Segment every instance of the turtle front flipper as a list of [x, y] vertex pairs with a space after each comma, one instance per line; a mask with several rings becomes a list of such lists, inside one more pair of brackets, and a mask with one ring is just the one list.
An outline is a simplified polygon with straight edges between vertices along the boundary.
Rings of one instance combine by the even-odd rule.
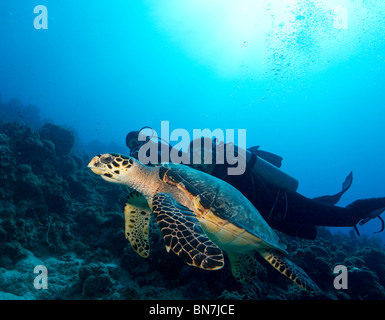
[[299, 286], [304, 289], [311, 291], [318, 291], [319, 289], [317, 285], [310, 278], [305, 271], [292, 262], [277, 251], [268, 249], [263, 250], [259, 250], [259, 252], [267, 262], [269, 262], [274, 268], [297, 284]]
[[149, 227], [151, 212], [146, 200], [140, 193], [136, 191], [132, 191], [128, 196], [124, 210], [125, 216], [125, 233], [126, 237], [130, 242], [132, 247], [140, 256], [144, 258], [148, 257], [150, 252], [149, 238]]
[[202, 229], [193, 211], [182, 205], [173, 198], [168, 193], [157, 193], [153, 198], [152, 205], [152, 209], [156, 220], [160, 227], [164, 240], [167, 251], [171, 250], [189, 265], [208, 270], [216, 270], [224, 267], [224, 260], [223, 253], [207, 236]]

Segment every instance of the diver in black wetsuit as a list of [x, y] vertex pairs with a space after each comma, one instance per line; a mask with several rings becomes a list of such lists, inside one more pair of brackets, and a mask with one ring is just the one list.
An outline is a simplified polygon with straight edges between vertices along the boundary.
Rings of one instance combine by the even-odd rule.
[[[212, 164], [189, 164], [194, 168], [206, 172], [231, 184], [244, 194], [258, 210], [266, 221], [274, 228], [286, 234], [307, 239], [315, 239], [317, 232], [316, 226], [351, 227], [355, 227], [358, 234], [357, 223], [363, 224], [374, 218], [380, 218], [382, 225], [381, 231], [384, 231], [384, 222], [380, 216], [385, 209], [385, 198], [377, 198], [358, 200], [345, 207], [334, 206], [349, 188], [352, 182], [352, 173], [349, 174], [344, 183], [341, 192], [334, 195], [320, 197], [313, 199], [307, 198], [295, 191], [296, 187], [286, 187], [285, 183], [281, 183], [269, 178], [274, 175], [264, 175], [263, 171], [258, 170], [258, 165], [262, 164], [264, 169], [272, 170], [282, 174], [283, 179], [288, 179], [286, 175], [278, 169], [281, 165], [282, 158], [271, 153], [261, 150], [257, 147], [250, 147], [247, 152], [246, 171], [240, 175], [228, 175], [228, 168], [232, 166], [227, 163], [216, 164], [215, 157], [215, 151], [216, 143], [210, 151], [213, 158]], [[167, 148], [160, 148], [162, 141], [154, 142], [149, 137], [144, 141], [138, 141], [139, 131], [133, 131], [126, 135], [126, 144], [130, 151], [130, 155], [138, 159], [140, 147], [147, 143], [157, 143], [158, 157], [156, 163], [161, 163], [161, 152], [170, 152], [172, 148], [169, 144]], [[193, 149], [193, 142], [191, 142], [188, 156], [192, 159]], [[293, 183], [297, 180], [291, 178]]]

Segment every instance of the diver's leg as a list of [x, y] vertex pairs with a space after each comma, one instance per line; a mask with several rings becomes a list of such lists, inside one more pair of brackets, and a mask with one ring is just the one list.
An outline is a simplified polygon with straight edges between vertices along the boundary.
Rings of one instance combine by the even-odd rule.
[[[385, 198], [359, 200], [344, 208], [305, 197], [299, 193], [286, 191], [268, 183], [256, 175], [227, 176], [224, 172], [219, 172], [220, 166], [217, 165], [213, 175], [233, 185], [245, 195], [253, 204], [269, 224], [280, 230], [290, 229], [287, 233], [293, 234], [298, 233], [298, 235], [303, 233], [306, 238], [312, 237], [315, 233], [314, 229], [303, 228], [303, 231], [299, 226], [355, 226], [362, 219], [367, 218], [370, 214], [379, 209], [385, 207]], [[223, 169], [227, 169], [223, 165]]]
[[343, 194], [347, 192], [351, 186], [353, 181], [353, 175], [351, 171], [350, 173], [346, 178], [343, 184], [342, 185], [342, 190], [339, 192], [333, 195], [330, 195], [318, 197], [317, 197], [313, 199], [319, 201], [333, 205], [337, 204], [340, 200]]
[[281, 197], [280, 198], [277, 204], [277, 212], [279, 212], [281, 217], [286, 223], [290, 223], [321, 226], [338, 226], [343, 227], [354, 226], [361, 220], [366, 218], [383, 207], [385, 210], [385, 198], [378, 198], [359, 200], [356, 201], [346, 207], [340, 207], [324, 203], [311, 199], [305, 197], [297, 193], [292, 193], [286, 192], [285, 198]]

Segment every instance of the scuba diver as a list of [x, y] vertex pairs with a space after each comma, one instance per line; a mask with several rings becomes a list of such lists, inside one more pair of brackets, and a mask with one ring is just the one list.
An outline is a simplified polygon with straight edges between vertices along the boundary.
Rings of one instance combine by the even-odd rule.
[[[270, 226], [286, 234], [312, 240], [316, 238], [317, 232], [317, 226], [340, 227], [354, 227], [359, 236], [357, 224], [362, 225], [373, 219], [378, 218], [382, 226], [380, 232], [384, 230], [385, 226], [384, 221], [380, 215], [385, 209], [385, 198], [375, 198], [358, 200], [345, 207], [335, 206], [341, 197], [351, 186], [353, 179], [352, 172], [348, 175], [343, 184], [341, 191], [335, 194], [310, 199], [297, 192], [298, 180], [280, 170], [282, 158], [269, 152], [260, 150], [258, 146], [252, 147], [246, 150], [246, 171], [240, 175], [229, 175], [227, 169], [233, 165], [226, 161], [216, 161], [217, 149], [225, 153], [230, 144], [218, 143], [215, 138], [211, 139], [202, 137], [200, 143], [191, 142], [185, 159], [190, 159], [189, 164], [183, 163], [203, 172], [210, 174], [227, 182], [242, 192], [257, 209]], [[139, 133], [146, 128], [153, 130], [149, 127], [145, 127], [140, 130], [129, 132], [126, 137], [126, 145], [130, 150], [130, 155], [138, 160], [140, 148], [146, 144], [156, 144], [157, 158], [151, 164], [155, 165], [161, 163], [162, 154], [171, 152], [172, 147], [168, 142], [162, 143], [161, 139], [154, 135], [157, 141], [152, 140], [151, 136], [139, 137]], [[194, 161], [196, 156], [203, 159], [209, 155], [213, 161]], [[232, 145], [232, 150], [239, 153], [236, 145]], [[179, 149], [178, 153], [181, 158], [183, 152]], [[210, 140], [211, 144], [205, 144], [206, 139]], [[211, 145], [205, 149], [204, 145]]]

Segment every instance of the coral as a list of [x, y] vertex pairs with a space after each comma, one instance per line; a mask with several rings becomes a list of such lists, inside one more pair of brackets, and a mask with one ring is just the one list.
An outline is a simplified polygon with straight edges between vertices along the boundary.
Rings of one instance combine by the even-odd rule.
[[15, 190], [15, 200], [22, 199], [35, 198], [42, 197], [42, 190], [41, 188], [42, 184], [39, 178], [33, 173], [32, 169], [29, 165], [25, 164], [21, 164], [16, 167], [16, 172], [15, 174], [17, 182]]
[[44, 140], [48, 140], [53, 142], [55, 146], [55, 151], [57, 156], [62, 156], [69, 155], [74, 145], [75, 141], [75, 137], [74, 133], [69, 130], [53, 124], [51, 123], [47, 123], [39, 130], [40, 138]]
[[[3, 240], [0, 244], [0, 267], [8, 267], [10, 266], [21, 259], [26, 257], [26, 250], [22, 247], [20, 243], [14, 240], [13, 241], [3, 242]], [[3, 236], [5, 239], [5, 234], [3, 229]]]
[[381, 300], [385, 300], [385, 294], [384, 287], [379, 284], [377, 275], [373, 272], [366, 268], [358, 268], [354, 267], [349, 270], [348, 285], [348, 289], [346, 293], [349, 294], [351, 299], [360, 299]]
[[82, 297], [94, 297], [107, 292], [112, 284], [109, 273], [107, 269], [103, 264], [99, 263], [93, 263], [80, 267], [78, 275], [82, 285]]
[[6, 134], [2, 133], [0, 135], [0, 159], [2, 166], [1, 164], [0, 170], [5, 173], [7, 168], [9, 168], [15, 165], [16, 165], [16, 160], [9, 146], [10, 141], [9, 137]]
[[36, 130], [43, 124], [40, 118], [40, 111], [37, 106], [31, 105], [24, 106], [19, 100], [15, 99], [11, 99], [8, 103], [2, 103], [0, 100], [0, 122], [17, 122], [28, 125], [30, 127]]
[[[299, 289], [296, 285], [272, 268], [260, 257], [255, 277], [251, 282], [244, 284], [237, 283], [231, 274], [228, 258], [223, 269], [209, 272], [188, 266], [174, 254], [167, 254], [159, 229], [153, 218], [150, 223], [150, 239], [151, 255], [148, 259], [139, 258], [125, 238], [123, 208], [127, 194], [125, 188], [107, 183], [90, 172], [86, 165], [89, 159], [74, 150], [75, 135], [70, 131], [53, 124], [46, 124], [38, 132], [20, 123], [1, 123], [0, 128], [0, 253], [0, 298], [47, 299], [237, 299], [385, 299], [385, 252], [383, 242], [371, 236], [357, 237], [353, 234], [333, 234], [326, 228], [320, 229], [318, 239], [309, 241], [283, 235], [280, 236], [288, 246], [289, 258], [304, 269], [321, 288], [321, 292], [311, 294]], [[333, 267], [343, 263], [348, 269], [348, 290], [336, 290], [333, 285]], [[36, 290], [31, 285], [35, 276], [32, 271], [35, 265], [47, 266], [49, 290]]]

